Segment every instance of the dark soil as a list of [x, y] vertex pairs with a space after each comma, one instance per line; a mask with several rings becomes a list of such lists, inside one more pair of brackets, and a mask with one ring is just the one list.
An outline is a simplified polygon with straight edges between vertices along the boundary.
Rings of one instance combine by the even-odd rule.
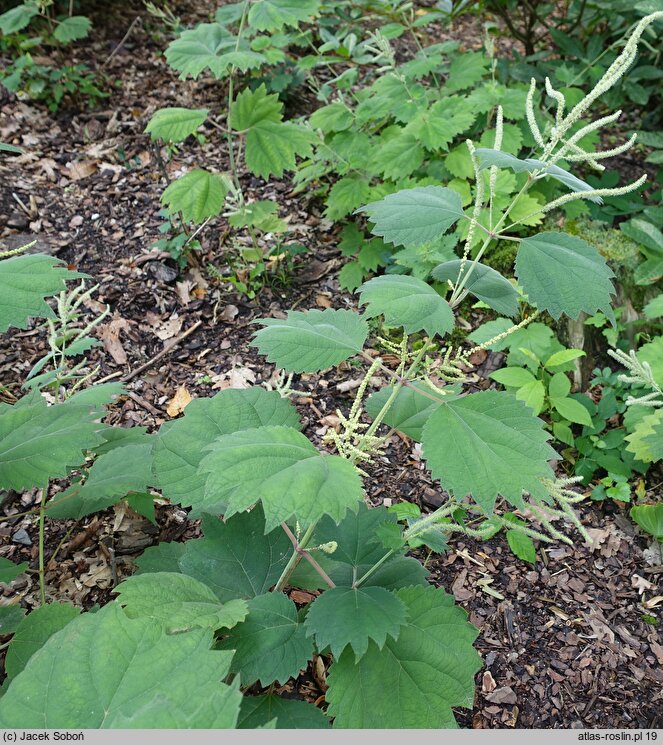
[[[203, 250], [182, 273], [171, 258], [151, 248], [160, 235], [159, 198], [165, 186], [156, 151], [143, 131], [154, 109], [169, 105], [207, 107], [222, 121], [225, 107], [223, 86], [213, 82], [180, 82], [162, 57], [168, 34], [136, 3], [114, 4], [115, 18], [96, 23], [94, 37], [76, 49], [80, 61], [103, 63], [114, 52], [104, 71], [119, 84], [96, 112], [64, 109], [52, 116], [45, 108], [6, 96], [0, 105], [0, 141], [22, 145], [25, 155], [0, 160], [0, 246], [16, 247], [29, 240], [100, 282], [88, 313], [100, 313], [107, 303], [112, 311], [97, 332], [104, 345], [91, 354], [100, 376], [127, 382], [128, 394], [110, 411], [109, 423], [154, 428], [170, 418], [165, 407], [182, 386], [192, 397], [209, 396], [224, 388], [257, 385], [273, 379], [274, 370], [249, 345], [255, 317], [281, 315], [290, 308], [354, 307], [353, 297], [340, 291], [336, 277], [340, 264], [335, 226], [321, 216], [320, 206], [303, 195], [293, 195], [287, 181], [265, 184], [247, 174], [243, 180], [250, 198], [278, 197], [282, 217], [289, 218], [292, 238], [309, 249], [293, 266], [276, 268], [252, 301], [236, 293], [224, 279], [243, 239], [229, 236], [223, 217], [212, 221], [201, 234]], [[476, 645], [486, 665], [478, 675], [474, 710], [457, 712], [461, 726], [479, 728], [511, 727], [548, 728], [571, 727], [629, 728], [661, 727], [663, 649], [658, 626], [663, 593], [657, 586], [663, 564], [619, 507], [587, 503], [580, 512], [595, 542], [585, 546], [575, 533], [576, 548], [560, 545], [540, 549], [536, 567], [516, 559], [500, 536], [482, 544], [456, 537], [445, 555], [424, 556], [433, 583], [452, 592], [481, 632]], [[109, 601], [115, 584], [133, 571], [132, 559], [159, 540], [185, 540], [199, 534], [198, 525], [188, 521], [185, 511], [164, 501], [157, 507], [157, 526], [121, 506], [81, 521], [47, 521], [46, 553], [48, 593], [54, 599], [69, 599], [86, 608]], [[372, 504], [409, 499], [428, 511], [439, 505], [444, 496], [422, 467], [419, 447], [406, 438], [393, 437], [385, 457], [372, 465], [366, 489]], [[352, 388], [339, 384], [361, 378], [361, 370], [345, 364], [323, 375], [301, 375], [295, 388], [311, 393], [296, 400], [307, 434], [318, 441], [352, 399]], [[37, 492], [7, 495], [0, 520], [0, 555], [38, 566], [36, 517], [16, 517], [38, 503]], [[20, 382], [46, 348], [43, 330], [35, 328], [0, 339], [0, 382], [18, 397]], [[208, 125], [205, 145], [187, 143], [167, 164], [169, 178], [194, 163], [219, 172], [228, 168], [223, 135]], [[286, 688], [324, 706], [324, 659]], [[2, 598], [31, 608], [38, 604], [37, 577], [31, 573]], [[487, 375], [500, 358], [478, 355], [473, 379], [476, 388], [488, 387]], [[192, 3], [177, 8], [186, 24], [207, 16], [208, 3]], [[463, 19], [455, 28], [467, 45], [481, 33], [474, 19]], [[137, 14], [141, 16], [124, 46], [116, 48]], [[25, 529], [30, 546], [15, 541], [18, 530]], [[99, 21], [107, 12], [105, 2], [98, 7]], [[305, 105], [315, 99], [304, 92]]]

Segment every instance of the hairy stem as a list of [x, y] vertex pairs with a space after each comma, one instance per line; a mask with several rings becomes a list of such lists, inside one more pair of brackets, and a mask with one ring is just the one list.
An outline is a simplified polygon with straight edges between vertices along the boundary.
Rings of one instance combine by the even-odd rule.
[[[300, 562], [303, 557], [301, 552], [295, 549], [277, 582], [274, 588], [274, 592], [283, 592], [284, 589], [290, 577]], [[307, 546], [313, 535], [317, 522], [315, 522], [308, 528], [298, 543], [298, 548], [303, 549]]]

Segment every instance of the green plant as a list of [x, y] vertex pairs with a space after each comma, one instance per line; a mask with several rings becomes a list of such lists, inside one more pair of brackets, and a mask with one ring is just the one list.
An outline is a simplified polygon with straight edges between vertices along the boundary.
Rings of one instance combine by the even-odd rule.
[[240, 74], [286, 63], [283, 48], [296, 41], [297, 33], [288, 31], [316, 14], [319, 4], [316, 0], [296, 7], [291, 4], [266, 0], [246, 0], [222, 7], [216, 12], [216, 22], [203, 24], [184, 32], [169, 45], [165, 55], [172, 68], [181, 73], [181, 78], [197, 78], [206, 70], [217, 80], [227, 80], [227, 114], [225, 124], [221, 125], [209, 117], [208, 109], [167, 108], [158, 110], [152, 117], [146, 128], [152, 139], [172, 148], [192, 136], [207, 120], [225, 135], [229, 158], [229, 174], [219, 174], [196, 168], [170, 183], [163, 194], [162, 201], [170, 215], [179, 215], [183, 226], [187, 223], [203, 226], [223, 212], [230, 227], [248, 232], [251, 248], [237, 248], [246, 264], [263, 267], [262, 261], [271, 250], [260, 245], [259, 234], [267, 242], [286, 231], [287, 225], [278, 215], [279, 204], [266, 200], [247, 202], [240, 180], [240, 168], [244, 165], [254, 176], [264, 179], [283, 176], [284, 172], [295, 169], [297, 157], [311, 154], [312, 133], [302, 124], [283, 120], [283, 104], [276, 93], [269, 93], [265, 81], [241, 81]]
[[[363, 313], [344, 309], [290, 311], [285, 318], [262, 318], [251, 345], [284, 372], [274, 388], [227, 389], [213, 398], [191, 401], [182, 417], [163, 424], [153, 436], [139, 429], [117, 430], [102, 422], [104, 409], [123, 388], [109, 383], [75, 391], [50, 405], [34, 390], [12, 405], [0, 404], [0, 487], [16, 489], [39, 487], [41, 594], [45, 601], [43, 526], [46, 517], [77, 517], [106, 507], [128, 495], [149, 494], [151, 486], [204, 521], [202, 539], [150, 548], [139, 559], [139, 572], [116, 587], [118, 598], [93, 614], [40, 608], [40, 619], [19, 619], [14, 636], [25, 640], [38, 627], [40, 648], [27, 658], [12, 650], [14, 674], [0, 701], [0, 725], [7, 727], [184, 727], [283, 726], [328, 726], [330, 716], [337, 728], [454, 727], [453, 707], [471, 705], [480, 659], [472, 645], [477, 633], [448, 594], [427, 584], [425, 568], [406, 552], [422, 545], [439, 552], [453, 533], [480, 538], [506, 527], [513, 548], [525, 555], [530, 545], [516, 545], [513, 536], [574, 542], [553, 523], [566, 519], [588, 537], [572, 506], [583, 498], [569, 488], [576, 479], [558, 479], [549, 462], [557, 457], [543, 423], [526, 404], [507, 392], [462, 393], [470, 350], [444, 344], [456, 323], [456, 308], [469, 293], [500, 313], [518, 314], [518, 293], [509, 281], [479, 261], [498, 239], [517, 241], [516, 274], [531, 306], [556, 318], [600, 310], [610, 315], [611, 274], [599, 252], [578, 238], [551, 231], [520, 239], [507, 224], [518, 195], [496, 217], [491, 209], [500, 166], [528, 172], [520, 191], [550, 174], [573, 190], [539, 209], [546, 212], [575, 198], [602, 196], [584, 188], [555, 163], [575, 144], [567, 136], [579, 109], [563, 119], [561, 100], [555, 127], [545, 141], [533, 117], [533, 90], [528, 99], [528, 121], [543, 150], [540, 160], [524, 162], [499, 152], [502, 116], [498, 114], [496, 148], [482, 152], [467, 144], [477, 179], [474, 209], [466, 216], [458, 192], [436, 185], [397, 192], [365, 207], [375, 233], [387, 243], [422, 245], [464, 220], [468, 229], [462, 258], [438, 266], [432, 274], [448, 286], [448, 298], [418, 277], [388, 274], [363, 283], [358, 294]], [[365, 505], [363, 483], [395, 430], [422, 443], [425, 465], [446, 493], [440, 507], [427, 516]], [[315, 373], [351, 360], [360, 361], [364, 374], [349, 410], [337, 412], [340, 427], [328, 430], [319, 450], [306, 436], [290, 398], [296, 373]], [[309, 704], [279, 699], [274, 687], [297, 675], [316, 656], [329, 663], [326, 713]], [[643, 29], [663, 13], [644, 18], [603, 84], [604, 90], [625, 73]], [[372, 345], [368, 319], [397, 331]], [[51, 494], [51, 481], [76, 474], [80, 477], [64, 492]], [[531, 316], [485, 342], [484, 347], [526, 327]], [[368, 384], [379, 372], [390, 384], [367, 396]], [[299, 608], [286, 591], [293, 588], [309, 591]], [[534, 528], [512, 511], [530, 512], [542, 528]], [[484, 233], [474, 260], [469, 256], [475, 232]], [[600, 87], [579, 104], [581, 114], [601, 92]], [[386, 688], [399, 698], [398, 708], [381, 695]], [[6, 323], [24, 323], [25, 310], [8, 317]], [[390, 350], [390, 361], [381, 359], [375, 346]], [[285, 0], [264, 0], [263, 5], [287, 7]], [[33, 300], [43, 313], [45, 292]], [[477, 218], [487, 208], [488, 225]], [[0, 565], [5, 576], [17, 570]]]
[[[107, 95], [99, 88], [97, 75], [85, 65], [61, 65], [45, 64], [36, 60], [31, 53], [36, 49], [50, 48], [55, 56], [62, 57], [61, 50], [73, 42], [85, 38], [89, 33], [92, 22], [85, 16], [73, 15], [71, 6], [67, 15], [56, 15], [51, 11], [53, 3], [46, 0], [30, 0], [0, 15], [0, 29], [4, 43], [12, 50], [13, 60], [0, 77], [0, 83], [11, 92], [23, 92], [31, 99], [45, 102], [51, 111], [56, 111], [65, 97], [85, 99], [91, 107]], [[35, 32], [38, 36], [27, 36], [27, 32]]]

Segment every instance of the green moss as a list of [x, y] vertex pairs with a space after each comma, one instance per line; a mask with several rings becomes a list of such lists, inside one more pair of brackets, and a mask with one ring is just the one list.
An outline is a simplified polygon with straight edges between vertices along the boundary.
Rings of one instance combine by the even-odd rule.
[[514, 270], [514, 265], [517, 252], [518, 244], [511, 241], [502, 241], [497, 244], [496, 248], [488, 252], [481, 262], [486, 264], [507, 277], [513, 276]]
[[637, 244], [626, 236], [619, 230], [610, 227], [605, 223], [584, 217], [565, 222], [565, 230], [570, 234], [575, 235], [595, 246], [600, 253], [605, 257], [607, 261], [627, 266], [632, 269], [639, 261], [639, 249]]

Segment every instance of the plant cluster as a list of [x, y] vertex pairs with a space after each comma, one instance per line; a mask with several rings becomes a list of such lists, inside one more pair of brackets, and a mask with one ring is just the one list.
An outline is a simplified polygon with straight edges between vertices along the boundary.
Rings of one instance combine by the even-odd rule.
[[[489, 139], [464, 144], [473, 179], [468, 206], [459, 190], [433, 182], [391, 191], [360, 207], [377, 239], [406, 250], [443, 241], [453, 227], [462, 238], [461, 255], [435, 263], [426, 279], [404, 274], [385, 274], [359, 285], [361, 309], [292, 310], [283, 318], [262, 318], [251, 344], [283, 373], [276, 389], [229, 389], [189, 404], [183, 416], [148, 434], [143, 428], [117, 429], [102, 422], [107, 407], [124, 391], [118, 383], [91, 384], [95, 370], [69, 359], [90, 349], [92, 327], [78, 315], [85, 288], [66, 289], [67, 280], [80, 278], [49, 256], [12, 254], [0, 262], [0, 331], [25, 327], [30, 316], [47, 318], [50, 352], [32, 371], [25, 395], [12, 403], [0, 403], [0, 488], [38, 491], [40, 607], [24, 618], [21, 610], [0, 608], [3, 631], [14, 631], [7, 652], [8, 682], [0, 699], [0, 725], [7, 727], [278, 727], [442, 728], [455, 726], [453, 708], [471, 706], [480, 659], [472, 645], [478, 633], [448, 593], [427, 583], [427, 569], [408, 551], [421, 547], [443, 552], [450, 534], [483, 539], [504, 528], [511, 548], [529, 562], [535, 559], [535, 541], [573, 543], [566, 526], [588, 536], [573, 506], [584, 498], [571, 488], [579, 477], [559, 478], [550, 463], [558, 458], [539, 411], [590, 427], [563, 371], [579, 353], [550, 341], [536, 354], [537, 318], [602, 313], [612, 321], [613, 273], [597, 249], [582, 239], [554, 229], [521, 235], [559, 207], [634, 192], [644, 179], [617, 188], [593, 188], [570, 172], [574, 163], [596, 164], [633, 143], [590, 152], [578, 144], [618, 118], [613, 114], [582, 125], [596, 99], [617, 84], [634, 61], [641, 36], [663, 12], [642, 18], [621, 52], [591, 92], [573, 104], [547, 81], [546, 89], [556, 108], [550, 117], [538, 112], [535, 80], [521, 101], [536, 157], [519, 158], [504, 148], [509, 125], [499, 104]], [[125, 499], [149, 516], [155, 490], [202, 519], [203, 538], [149, 548], [138, 560], [139, 571], [116, 586], [117, 598], [92, 614], [46, 600], [44, 533], [46, 519], [78, 519]], [[276, 45], [273, 35], [308, 18], [319, 4], [259, 0], [222, 7], [216, 22], [185, 33], [169, 47], [169, 60], [185, 74], [247, 70]], [[302, 124], [282, 121], [281, 102], [262, 85], [230, 93], [227, 132], [231, 153], [242, 151], [248, 168], [265, 177], [294, 166], [296, 155], [313, 151], [312, 133]], [[441, 506], [425, 516], [408, 506], [368, 507], [365, 491], [376, 458], [385, 452], [395, 430], [421, 444], [425, 467], [445, 493]], [[349, 409], [337, 412], [340, 425], [315, 444], [305, 435], [294, 403], [294, 375], [321, 371], [351, 360], [361, 362], [365, 373]], [[473, 349], [487, 349], [525, 333], [530, 340], [511, 345], [508, 376], [522, 376], [507, 390], [467, 391], [470, 350], [450, 342], [466, 297], [481, 302], [500, 316]], [[168, 187], [163, 200], [186, 222], [204, 221], [224, 205], [243, 227], [259, 229], [236, 176], [194, 170]], [[649, 411], [627, 439], [638, 460], [651, 461], [661, 456], [661, 337], [622, 359], [630, 371], [627, 382], [653, 389], [631, 403]], [[314, 661], [327, 667], [326, 709], [277, 696], [276, 689]], [[208, 114], [167, 110], [149, 125], [163, 141], [177, 142]], [[516, 244], [517, 286], [482, 260], [504, 242]], [[0, 581], [9, 582], [28, 567], [1, 560]], [[388, 384], [368, 395], [369, 382], [379, 374]], [[370, 336], [372, 318], [390, 338]], [[546, 199], [551, 180], [564, 188]], [[397, 708], [383, 697], [384, 689], [399, 701]], [[55, 311], [44, 298], [59, 295]], [[256, 36], [239, 33], [248, 22]]]
[[99, 87], [97, 77], [86, 65], [53, 64], [50, 58], [45, 59], [42, 53], [46, 50], [56, 59], [62, 56], [61, 51], [70, 44], [88, 36], [92, 24], [88, 17], [73, 14], [71, 3], [67, 14], [54, 14], [52, 0], [30, 0], [0, 14], [0, 48], [12, 56], [12, 61], [0, 76], [0, 84], [11, 92], [24, 93], [31, 99], [45, 102], [51, 111], [56, 111], [66, 97], [87, 100], [92, 107], [106, 95]]

